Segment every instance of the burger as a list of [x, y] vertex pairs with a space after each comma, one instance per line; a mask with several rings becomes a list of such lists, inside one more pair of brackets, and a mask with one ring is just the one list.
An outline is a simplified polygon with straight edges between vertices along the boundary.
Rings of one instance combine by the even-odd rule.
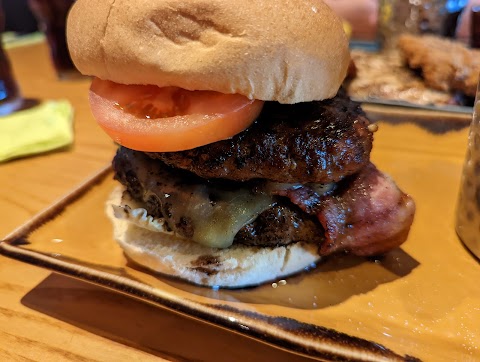
[[339, 18], [321, 1], [258, 0], [241, 2], [229, 0], [77, 0], [69, 13], [67, 33], [68, 43], [74, 63], [83, 74], [94, 76], [89, 94], [92, 112], [99, 125], [120, 145], [113, 161], [113, 170], [119, 185], [107, 203], [107, 212], [113, 221], [115, 238], [130, 260], [146, 268], [199, 285], [233, 288], [251, 286], [279, 279], [307, 269], [326, 256], [341, 253], [369, 256], [380, 255], [402, 244], [407, 238], [415, 210], [414, 201], [399, 189], [391, 178], [381, 172], [369, 161], [375, 126], [369, 122], [359, 104], [351, 101], [341, 88], [350, 62], [348, 41]]

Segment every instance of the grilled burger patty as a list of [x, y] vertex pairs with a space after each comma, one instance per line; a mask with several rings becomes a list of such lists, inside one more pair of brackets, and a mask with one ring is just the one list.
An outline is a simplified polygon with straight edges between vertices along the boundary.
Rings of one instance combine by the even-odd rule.
[[[153, 216], [165, 219], [168, 227], [183, 237], [192, 238], [195, 231], [195, 221], [187, 215], [187, 209], [204, 204], [213, 205], [220, 202], [216, 194], [218, 190], [228, 191], [237, 187], [238, 182], [218, 181], [213, 183], [184, 171], [171, 168], [160, 161], [155, 161], [147, 157], [144, 153], [121, 147], [117, 152], [113, 162], [116, 179], [125, 186], [132, 197], [142, 203], [149, 214]], [[273, 197], [267, 203], [264, 210], [257, 213], [253, 220], [249, 220], [235, 235], [233, 242], [247, 245], [266, 246], [278, 246], [300, 241], [320, 244], [324, 239], [323, 228], [315, 216], [309, 215], [282, 197]], [[258, 182], [251, 182], [240, 186], [254, 197], [259, 191], [262, 184]]]
[[356, 173], [368, 163], [373, 139], [372, 133], [368, 129], [369, 122], [359, 104], [350, 100], [344, 92], [340, 91], [338, 95], [332, 99], [322, 101], [301, 103], [292, 105], [284, 105], [274, 102], [267, 102], [257, 121], [246, 130], [230, 139], [224, 140], [186, 151], [163, 153], [148, 153], [150, 157], [161, 160], [169, 165], [190, 171], [203, 178], [221, 178], [242, 181], [259, 178], [288, 183], [325, 183], [336, 182], [348, 175]]

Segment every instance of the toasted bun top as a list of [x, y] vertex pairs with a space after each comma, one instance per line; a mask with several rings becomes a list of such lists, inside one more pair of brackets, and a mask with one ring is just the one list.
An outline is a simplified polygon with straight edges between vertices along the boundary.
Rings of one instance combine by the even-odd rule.
[[153, 84], [161, 86], [176, 86], [191, 90], [212, 90], [225, 93], [240, 93], [250, 98], [278, 101], [282, 103], [293, 103], [331, 98], [336, 94], [345, 76], [350, 58], [347, 39], [340, 20], [329, 7], [319, 0], [248, 0], [244, 1], [230, 0], [77, 0], [69, 15], [67, 29], [68, 44], [74, 63], [82, 73], [124, 84]]

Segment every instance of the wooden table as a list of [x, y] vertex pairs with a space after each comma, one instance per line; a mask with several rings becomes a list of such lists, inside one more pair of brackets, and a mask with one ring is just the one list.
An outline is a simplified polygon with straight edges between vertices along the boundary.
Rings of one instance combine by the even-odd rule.
[[[221, 353], [234, 343], [236, 347], [259, 356], [266, 347], [262, 344], [254, 344], [235, 334], [224, 336], [222, 347], [215, 345], [218, 329], [165, 311], [159, 308], [124, 296], [120, 294], [4, 257], [0, 257], [0, 360], [16, 361], [33, 360], [51, 361], [92, 360], [104, 361], [141, 360], [215, 360], [224, 360]], [[116, 147], [96, 124], [90, 113], [87, 98], [89, 80], [58, 82], [52, 69], [45, 43], [11, 49], [9, 53], [21, 88], [26, 97], [45, 99], [67, 98], [75, 108], [75, 143], [68, 149], [0, 164], [0, 233], [2, 237], [68, 192], [111, 161]], [[380, 157], [381, 153], [393, 155], [400, 150], [412, 156], [415, 152], [435, 153], [437, 158], [446, 157], [456, 175], [460, 173], [467, 137], [467, 128], [457, 130], [448, 137], [443, 137], [441, 143], [423, 144], [408, 142], [408, 126], [400, 132], [388, 124], [376, 134], [372, 157], [379, 167], [395, 175], [395, 165], [388, 163], [389, 157]], [[275, 357], [275, 352], [270, 350], [270, 357]], [[175, 348], [183, 353], [175, 355]], [[455, 191], [449, 190], [452, 196]]]
[[[58, 82], [53, 71], [45, 43], [35, 45], [16, 48], [9, 51], [14, 70], [25, 97], [44, 99], [68, 98], [75, 110], [75, 143], [68, 149], [0, 164], [0, 213], [2, 217], [0, 224], [0, 233], [2, 237], [63, 195], [110, 161], [114, 153], [115, 147], [108, 137], [98, 127], [91, 116], [87, 100], [89, 80]], [[50, 290], [52, 298], [72, 290], [71, 297], [81, 299], [78, 295], [87, 295], [92, 304], [115, 294], [99, 288], [50, 273], [46, 270], [0, 257], [0, 361], [33, 360], [37, 361], [106, 360], [116, 361], [127, 360], [159, 360], [153, 354], [128, 346], [129, 342], [122, 343], [103, 337], [88, 327], [74, 325], [70, 322], [48, 315], [49, 311], [38, 312], [35, 308], [41, 308], [42, 299]], [[64, 305], [64, 313], [69, 308], [73, 310], [83, 301], [71, 300]], [[89, 307], [95, 312], [94, 305]]]
[[[191, 360], [216, 361], [234, 345], [238, 350], [228, 359], [233, 361], [254, 360], [266, 353], [277, 361], [306, 360], [234, 333], [227, 332], [194, 320], [133, 299], [107, 289], [54, 273], [44, 269], [0, 256], [0, 361], [110, 361], [159, 360], [178, 361]], [[91, 80], [58, 81], [51, 65], [46, 43], [10, 49], [9, 56], [25, 98], [52, 99], [67, 98], [75, 108], [75, 142], [69, 149], [11, 161], [0, 165], [0, 234], [2, 238], [20, 225], [67, 193], [110, 163], [116, 148], [111, 140], [98, 126], [91, 115], [88, 103], [88, 90]]]

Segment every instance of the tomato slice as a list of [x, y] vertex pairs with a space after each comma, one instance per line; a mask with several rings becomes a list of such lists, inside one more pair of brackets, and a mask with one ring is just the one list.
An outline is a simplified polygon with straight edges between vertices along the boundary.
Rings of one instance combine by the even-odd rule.
[[262, 108], [264, 102], [250, 99], [244, 96], [236, 94], [226, 94], [210, 91], [190, 91], [175, 87], [159, 87], [151, 85], [125, 85], [95, 78], [92, 83], [89, 96], [92, 113], [99, 124], [114, 141], [126, 147], [136, 150], [150, 152], [165, 152], [187, 150], [231, 137], [247, 128], [256, 119]]

